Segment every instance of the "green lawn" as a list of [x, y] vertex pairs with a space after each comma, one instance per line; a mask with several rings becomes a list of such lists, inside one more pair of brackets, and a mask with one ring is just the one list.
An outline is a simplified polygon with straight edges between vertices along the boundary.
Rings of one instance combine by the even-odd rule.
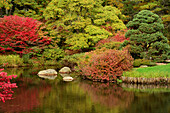
[[148, 78], [161, 77], [170, 77], [170, 64], [166, 64], [168, 65], [163, 65], [150, 67], [142, 68], [135, 68], [132, 70], [128, 72], [124, 72], [123, 75], [123, 76], [132, 77], [144, 77]]

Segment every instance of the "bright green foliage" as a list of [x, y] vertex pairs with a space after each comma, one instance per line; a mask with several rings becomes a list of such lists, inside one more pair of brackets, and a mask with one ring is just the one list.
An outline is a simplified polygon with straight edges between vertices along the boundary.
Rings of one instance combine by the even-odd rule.
[[[70, 49], [75, 50], [89, 48], [94, 46], [99, 40], [107, 38], [113, 34], [109, 32], [102, 28], [101, 29], [102, 24], [105, 27], [107, 22], [107, 26], [111, 26], [115, 29], [113, 30], [125, 29], [126, 27], [120, 19], [121, 17], [121, 13], [118, 9], [114, 7], [108, 6], [103, 7], [102, 4], [102, 0], [52, 0], [48, 5], [45, 10], [44, 14], [43, 14], [46, 20], [47, 20], [46, 24], [49, 31], [51, 37], [55, 37], [53, 39], [59, 41], [56, 43], [60, 44], [61, 40], [66, 42], [65, 43], [65, 44], [59, 46], [64, 46], [69, 48]], [[63, 34], [63, 32], [57, 29], [60, 27], [65, 31], [66, 31], [66, 34]]]
[[167, 42], [167, 38], [162, 34], [162, 31], [164, 27], [162, 23], [162, 21], [157, 14], [155, 14], [150, 11], [146, 10], [143, 10], [136, 15], [135, 15], [133, 20], [128, 22], [127, 27], [131, 29], [125, 35], [126, 37], [130, 37], [131, 53], [132, 54], [134, 58], [138, 58], [151, 59], [158, 61], [164, 60], [170, 57], [170, 48]]
[[21, 59], [19, 55], [0, 55], [0, 68], [1, 66], [4, 67], [11, 67], [24, 66], [24, 63], [22, 57]]
[[135, 59], [133, 65], [134, 67], [138, 67], [142, 65], [153, 66], [155, 66], [157, 64], [151, 61], [152, 60], [139, 59]]
[[42, 55], [42, 57], [43, 57], [48, 60], [55, 60], [53, 61], [58, 60], [59, 60], [59, 59], [64, 57], [64, 51], [61, 49], [57, 47], [58, 48], [49, 49], [45, 49], [45, 50]]

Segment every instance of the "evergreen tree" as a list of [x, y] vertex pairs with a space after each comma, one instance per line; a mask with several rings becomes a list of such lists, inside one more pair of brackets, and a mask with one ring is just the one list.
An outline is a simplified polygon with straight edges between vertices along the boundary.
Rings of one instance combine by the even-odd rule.
[[151, 12], [152, 11], [144, 10], [143, 10], [138, 13], [138, 14], [134, 16], [133, 20], [128, 22], [127, 27], [131, 29], [125, 35], [126, 37], [130, 37], [131, 53], [134, 58], [139, 58], [152, 59], [157, 61], [161, 61], [166, 59], [170, 57], [170, 48], [167, 42], [168, 41], [166, 37], [163, 35], [162, 31], [164, 28], [164, 26], [161, 19], [158, 15]]

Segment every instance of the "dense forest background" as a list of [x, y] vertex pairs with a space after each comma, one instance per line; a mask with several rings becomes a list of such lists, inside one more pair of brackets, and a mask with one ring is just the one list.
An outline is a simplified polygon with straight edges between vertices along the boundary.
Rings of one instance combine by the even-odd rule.
[[[103, 7], [108, 6], [113, 6], [119, 9], [123, 15], [123, 17], [122, 19], [125, 25], [128, 21], [132, 20], [133, 16], [139, 12], [140, 11], [146, 9], [151, 11], [159, 15], [162, 19], [165, 27], [164, 31], [164, 35], [169, 39], [169, 31], [170, 27], [169, 23], [170, 21], [169, 10], [170, 12], [169, 4], [170, 4], [169, 0], [99, 0]], [[49, 2], [60, 2], [61, 6], [69, 0], [1, 0], [0, 3], [0, 17], [2, 17], [5, 15], [17, 15], [22, 16], [31, 17], [40, 21], [45, 22], [49, 20], [48, 16], [46, 14], [47, 10], [50, 8], [51, 12], [53, 10], [54, 17], [56, 12], [57, 8], [55, 10], [55, 6], [50, 6], [51, 3]], [[82, 2], [82, 7], [87, 6], [86, 2], [87, 3], [90, 2], [90, 0], [80, 0], [78, 1]], [[75, 1], [76, 3], [76, 0], [71, 0], [73, 5]], [[91, 4], [96, 4], [100, 2], [95, 2]], [[76, 7], [72, 7], [74, 11], [75, 8]], [[78, 11], [82, 12], [81, 10]]]

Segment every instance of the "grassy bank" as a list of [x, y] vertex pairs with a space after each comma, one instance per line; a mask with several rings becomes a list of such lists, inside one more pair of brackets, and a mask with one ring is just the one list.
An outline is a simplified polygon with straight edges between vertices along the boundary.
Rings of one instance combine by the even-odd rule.
[[166, 77], [170, 78], [170, 64], [166, 64], [168, 65], [162, 65], [150, 67], [142, 68], [134, 68], [133, 70], [126, 72], [123, 73], [123, 76], [128, 77], [138, 77], [151, 78], [162, 77]]

